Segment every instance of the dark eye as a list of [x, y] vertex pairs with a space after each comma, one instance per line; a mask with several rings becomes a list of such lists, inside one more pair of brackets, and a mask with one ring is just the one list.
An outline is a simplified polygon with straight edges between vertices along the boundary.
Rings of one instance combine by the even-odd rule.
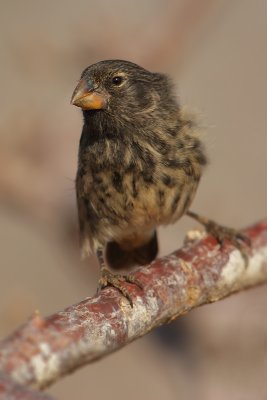
[[112, 82], [113, 84], [118, 86], [122, 83], [123, 79], [121, 76], [116, 76], [112, 78]]

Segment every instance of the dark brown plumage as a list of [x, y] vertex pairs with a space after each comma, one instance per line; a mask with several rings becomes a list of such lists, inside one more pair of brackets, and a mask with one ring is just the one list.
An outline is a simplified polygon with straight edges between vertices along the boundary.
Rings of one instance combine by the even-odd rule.
[[97, 254], [101, 268], [100, 286], [112, 285], [118, 288], [131, 302], [127, 291], [121, 281], [125, 279], [135, 283], [132, 278], [113, 275], [105, 266], [103, 249], [107, 249], [106, 258], [110, 265], [121, 267], [136, 263], [143, 264], [150, 262], [156, 257], [158, 247], [156, 232], [158, 226], [176, 222], [188, 209], [193, 199], [204, 168], [207, 162], [205, 150], [199, 137], [195, 123], [183, 113], [175, 96], [172, 84], [166, 75], [150, 72], [130, 62], [117, 60], [98, 62], [84, 70], [79, 83], [73, 94], [72, 103], [83, 109], [84, 124], [80, 141], [79, 160], [76, 182], [77, 199], [82, 253], [86, 256], [91, 249]]

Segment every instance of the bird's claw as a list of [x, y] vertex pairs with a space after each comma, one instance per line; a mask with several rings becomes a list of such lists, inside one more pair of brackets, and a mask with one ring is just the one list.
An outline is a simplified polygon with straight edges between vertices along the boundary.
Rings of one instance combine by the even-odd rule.
[[132, 275], [128, 275], [114, 274], [106, 268], [103, 268], [101, 272], [101, 278], [99, 279], [97, 293], [98, 293], [104, 288], [108, 286], [114, 287], [114, 288], [118, 289], [121, 294], [128, 300], [132, 308], [133, 306], [133, 302], [130, 294], [128, 289], [124, 286], [125, 281], [126, 282], [137, 285], [140, 289], [143, 289], [143, 286], [141, 282], [136, 278]]
[[208, 233], [212, 235], [218, 242], [222, 247], [226, 240], [230, 241], [240, 252], [245, 262], [246, 267], [248, 264], [249, 259], [248, 257], [247, 250], [244, 246], [244, 244], [251, 248], [251, 242], [250, 238], [236, 229], [230, 228], [220, 225], [213, 221], [209, 221], [209, 223], [205, 226]]
[[248, 257], [247, 250], [244, 245], [251, 247], [251, 242], [250, 238], [238, 230], [231, 228], [226, 227], [219, 224], [214, 221], [207, 218], [199, 215], [189, 210], [188, 209], [187, 215], [193, 218], [203, 225], [208, 233], [212, 235], [218, 242], [223, 247], [225, 240], [230, 241], [240, 252], [244, 260], [246, 267], [248, 264], [249, 259]]

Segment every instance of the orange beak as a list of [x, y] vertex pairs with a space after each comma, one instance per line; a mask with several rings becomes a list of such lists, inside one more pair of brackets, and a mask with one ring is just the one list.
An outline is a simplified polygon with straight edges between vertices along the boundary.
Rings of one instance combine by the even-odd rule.
[[101, 109], [105, 108], [109, 96], [106, 92], [102, 91], [98, 91], [94, 89], [93, 84], [87, 83], [86, 79], [81, 79], [75, 89], [71, 99], [71, 104], [72, 104], [85, 110], [92, 110]]

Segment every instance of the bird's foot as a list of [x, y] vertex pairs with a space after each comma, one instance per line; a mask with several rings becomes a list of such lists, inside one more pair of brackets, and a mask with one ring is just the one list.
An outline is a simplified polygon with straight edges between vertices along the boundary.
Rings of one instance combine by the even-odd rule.
[[240, 252], [245, 262], [246, 267], [248, 264], [248, 257], [247, 250], [246, 246], [251, 247], [251, 242], [250, 238], [238, 230], [231, 228], [226, 227], [219, 224], [214, 221], [204, 217], [202, 217], [195, 213], [188, 210], [187, 215], [193, 218], [203, 225], [208, 233], [215, 237], [219, 244], [223, 247], [225, 240], [230, 241]]
[[131, 296], [128, 289], [124, 286], [125, 281], [126, 282], [134, 284], [140, 288], [141, 289], [143, 289], [143, 285], [141, 284], [139, 280], [132, 275], [128, 275], [114, 274], [106, 268], [102, 268], [101, 271], [101, 277], [98, 283], [98, 292], [99, 292], [104, 288], [108, 286], [114, 287], [114, 288], [118, 289], [123, 296], [128, 300], [132, 308], [133, 306], [133, 302]]

